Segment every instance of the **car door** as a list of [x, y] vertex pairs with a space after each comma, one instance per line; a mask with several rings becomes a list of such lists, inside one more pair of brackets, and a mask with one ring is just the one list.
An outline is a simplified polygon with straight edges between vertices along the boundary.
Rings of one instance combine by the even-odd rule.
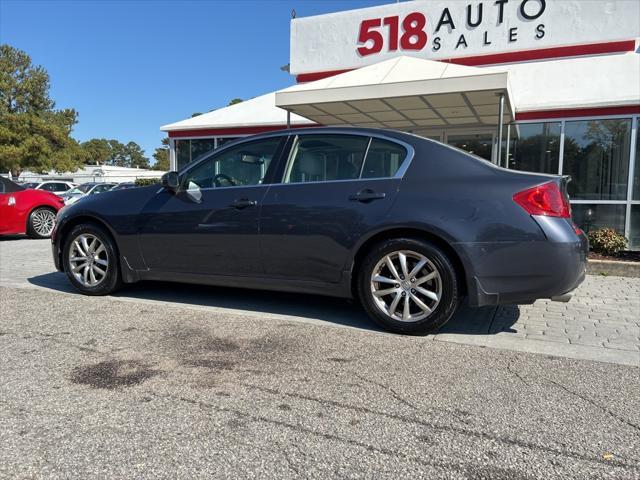
[[282, 172], [282, 183], [272, 185], [263, 201], [261, 217], [261, 243], [265, 273], [270, 276], [321, 282], [337, 283], [347, 266], [346, 262], [351, 250], [361, 236], [382, 220], [395, 199], [401, 179], [402, 167], [408, 159], [409, 147], [384, 138], [338, 133], [306, 133], [297, 136], [290, 150], [286, 166]]
[[279, 154], [286, 137], [276, 136], [258, 140], [246, 142], [218, 150], [180, 174], [180, 189], [175, 193], [162, 189], [144, 206], [140, 219], [140, 244], [145, 262], [151, 270], [209, 275], [263, 275], [259, 246], [259, 214], [261, 203], [268, 186], [265, 182], [272, 162]]

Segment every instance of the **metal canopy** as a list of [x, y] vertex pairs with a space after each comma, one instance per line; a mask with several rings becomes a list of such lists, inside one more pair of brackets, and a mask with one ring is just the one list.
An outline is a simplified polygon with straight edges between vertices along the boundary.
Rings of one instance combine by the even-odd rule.
[[483, 69], [403, 56], [324, 79], [298, 85], [276, 92], [276, 105], [289, 111], [324, 125], [352, 125], [409, 130], [416, 128], [435, 127], [455, 127], [496, 126], [499, 122], [500, 95], [504, 95], [504, 114], [502, 123], [508, 123], [514, 119], [514, 111], [506, 72], [487, 71]]

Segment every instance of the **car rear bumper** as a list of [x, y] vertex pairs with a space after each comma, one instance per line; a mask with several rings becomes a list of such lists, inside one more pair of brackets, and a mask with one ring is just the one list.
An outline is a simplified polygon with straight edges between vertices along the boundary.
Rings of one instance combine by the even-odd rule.
[[536, 299], [554, 299], [567, 302], [571, 293], [583, 282], [586, 272], [588, 241], [584, 233], [577, 234], [570, 223], [563, 219], [540, 219], [541, 226], [547, 238], [541, 241], [461, 243], [454, 245], [465, 261], [470, 305], [474, 306], [533, 303]]

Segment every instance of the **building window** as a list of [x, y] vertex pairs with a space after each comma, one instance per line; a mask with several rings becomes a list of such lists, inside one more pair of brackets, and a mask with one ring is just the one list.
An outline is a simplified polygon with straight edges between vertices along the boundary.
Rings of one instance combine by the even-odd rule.
[[636, 250], [640, 249], [640, 205], [636, 204], [630, 206], [630, 224], [629, 239], [629, 249]]
[[569, 184], [569, 193], [573, 199], [600, 200], [626, 200], [629, 162], [630, 156], [631, 119], [609, 119], [607, 120], [570, 121], [565, 123], [564, 163], [563, 173], [571, 175], [572, 180]]
[[197, 139], [191, 140], [191, 161], [196, 160], [200, 156], [209, 152], [215, 149], [215, 138], [209, 138], [207, 139]]
[[[638, 117], [636, 121], [636, 137], [635, 160], [633, 185], [632, 200], [640, 200], [640, 117]], [[640, 225], [637, 227], [640, 228]]]
[[561, 122], [546, 122], [544, 123], [528, 123], [511, 125], [510, 132], [508, 162], [508, 168], [517, 170], [553, 174], [558, 174], [561, 134]]
[[190, 140], [176, 140], [175, 143], [176, 156], [177, 168], [179, 170], [186, 165], [191, 162]]
[[447, 143], [450, 145], [463, 150], [480, 157], [491, 162], [492, 158], [493, 139], [492, 134], [487, 134], [450, 135], [447, 136]]
[[626, 205], [622, 204], [572, 204], [572, 216], [575, 223], [586, 232], [605, 227], [612, 228], [623, 235], [625, 228], [625, 221]]

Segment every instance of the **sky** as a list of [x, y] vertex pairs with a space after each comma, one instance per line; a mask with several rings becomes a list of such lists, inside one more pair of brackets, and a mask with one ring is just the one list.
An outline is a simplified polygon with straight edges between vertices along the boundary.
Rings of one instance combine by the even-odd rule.
[[235, 97], [246, 99], [291, 85], [295, 79], [279, 68], [289, 62], [289, 25], [292, 9], [300, 17], [390, 3], [394, 0], [201, 0], [197, 1], [115, 0], [108, 1], [0, 0], [0, 43], [7, 43], [28, 53], [36, 65], [42, 65], [50, 74], [51, 88], [50, 93], [58, 108], [75, 108], [80, 115], [72, 136], [81, 141], [96, 138], [114, 138], [122, 142], [135, 141], [143, 147], [150, 158], [164, 135], [159, 126], [188, 118], [191, 114], [225, 106]]

